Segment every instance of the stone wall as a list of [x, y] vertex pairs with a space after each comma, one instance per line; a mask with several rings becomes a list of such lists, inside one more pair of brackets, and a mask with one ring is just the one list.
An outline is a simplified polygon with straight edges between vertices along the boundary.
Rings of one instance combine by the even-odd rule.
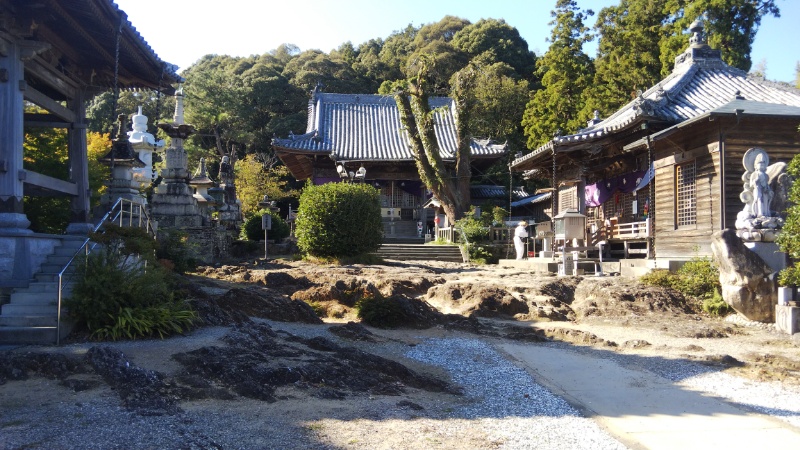
[[210, 264], [223, 261], [231, 257], [231, 245], [235, 238], [239, 230], [227, 230], [221, 227], [190, 227], [180, 229], [188, 234], [188, 244], [194, 257], [200, 262], [204, 264]]

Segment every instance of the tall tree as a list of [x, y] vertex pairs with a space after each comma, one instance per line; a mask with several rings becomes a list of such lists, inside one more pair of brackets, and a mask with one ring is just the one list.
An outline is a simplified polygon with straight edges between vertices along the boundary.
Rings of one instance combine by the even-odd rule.
[[661, 67], [659, 43], [666, 34], [663, 25], [667, 16], [666, 5], [669, 0], [622, 0], [619, 5], [603, 8], [600, 12], [594, 29], [599, 36], [598, 55], [595, 61], [595, 71], [594, 81], [584, 93], [585, 107], [581, 117], [588, 119], [596, 109], [603, 116], [607, 116], [634, 98], [638, 90], [645, 90], [654, 85], [661, 77]]
[[577, 130], [583, 123], [580, 114], [583, 108], [582, 93], [591, 85], [594, 72], [591, 59], [582, 50], [583, 44], [593, 38], [583, 21], [593, 14], [592, 10], [580, 11], [575, 0], [557, 0], [556, 9], [550, 13], [555, 19], [549, 23], [553, 28], [551, 33], [549, 50], [537, 61], [537, 74], [541, 77], [542, 89], [537, 91], [527, 105], [522, 121], [529, 148], [534, 148], [548, 141], [559, 131], [566, 132]]
[[705, 14], [705, 31], [708, 36], [709, 45], [713, 48], [721, 50], [723, 60], [730, 65], [748, 72], [752, 65], [751, 55], [752, 45], [763, 17], [769, 15], [780, 18], [780, 11], [774, 0], [670, 0], [667, 5], [672, 17], [666, 24], [668, 37], [661, 41], [662, 74], [666, 75], [672, 70], [674, 58], [688, 46], [689, 35], [684, 32], [694, 20]]
[[470, 136], [467, 130], [467, 125], [470, 121], [471, 108], [474, 98], [471, 94], [471, 89], [474, 78], [474, 70], [469, 67], [454, 77], [453, 97], [458, 118], [456, 162], [454, 167], [447, 165], [441, 156], [440, 146], [434, 131], [436, 111], [431, 110], [429, 103], [431, 65], [435, 64], [432, 58], [423, 55], [418, 65], [418, 74], [408, 80], [394, 83], [394, 96], [403, 126], [407, 134], [421, 180], [441, 203], [446, 215], [451, 222], [458, 220], [469, 207], [470, 161]]
[[466, 26], [454, 36], [453, 43], [456, 47], [466, 52], [473, 58], [480, 56], [482, 62], [490, 64], [501, 62], [511, 66], [518, 75], [532, 83], [535, 81], [534, 74], [536, 67], [536, 55], [528, 49], [528, 44], [520, 35], [517, 29], [509, 25], [502, 19], [482, 19], [474, 24]]

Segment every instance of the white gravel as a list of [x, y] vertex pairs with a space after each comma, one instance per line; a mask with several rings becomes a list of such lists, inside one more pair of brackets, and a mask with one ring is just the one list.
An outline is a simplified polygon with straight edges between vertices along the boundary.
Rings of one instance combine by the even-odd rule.
[[513, 365], [487, 344], [479, 340], [455, 338], [451, 339], [430, 339], [415, 347], [405, 355], [410, 358], [445, 368], [457, 384], [464, 388], [464, 394], [471, 402], [451, 413], [452, 417], [471, 419], [476, 426], [482, 428], [492, 440], [502, 443], [500, 448], [509, 449], [618, 449], [626, 447], [606, 433], [593, 421], [583, 417], [563, 399], [556, 396], [538, 384], [523, 370]]
[[713, 372], [687, 378], [679, 382], [679, 384], [694, 390], [705, 392], [724, 398], [735, 404], [778, 418], [800, 429], [800, 388], [793, 386], [787, 386], [777, 382], [756, 382], [718, 372]]

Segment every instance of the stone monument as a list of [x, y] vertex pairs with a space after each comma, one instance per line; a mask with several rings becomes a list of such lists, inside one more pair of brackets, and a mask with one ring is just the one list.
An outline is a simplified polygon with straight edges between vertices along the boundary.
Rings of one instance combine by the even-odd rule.
[[190, 177], [188, 169], [187, 153], [183, 147], [183, 141], [194, 133], [194, 127], [184, 123], [183, 91], [180, 87], [176, 92], [176, 107], [173, 122], [159, 124], [159, 128], [165, 131], [170, 138], [170, 147], [166, 149], [165, 154], [166, 167], [161, 171], [163, 181], [157, 188], [151, 200], [151, 214], [158, 223], [159, 227], [175, 228], [198, 227], [203, 225], [203, 214], [193, 195], [193, 190], [188, 183]]
[[229, 156], [223, 156], [220, 166], [219, 177], [219, 186], [223, 191], [222, 201], [218, 208], [220, 224], [229, 229], [237, 228], [242, 222], [241, 207], [239, 199], [237, 198], [234, 177], [234, 169]]
[[135, 203], [144, 204], [146, 200], [139, 191], [139, 183], [133, 180], [133, 169], [146, 166], [138, 157], [131, 144], [125, 131], [127, 116], [120, 114], [118, 118], [118, 127], [117, 138], [113, 141], [111, 150], [99, 161], [104, 164], [109, 165], [111, 170], [111, 179], [107, 182], [108, 190], [101, 198], [100, 204], [104, 214], [110, 209], [119, 198], [125, 199]]
[[165, 145], [164, 140], [157, 140], [151, 133], [147, 132], [148, 117], [142, 114], [142, 107], [139, 105], [137, 114], [133, 115], [132, 120], [132, 131], [128, 131], [128, 139], [139, 158], [146, 166], [133, 169], [133, 179], [140, 184], [140, 188], [144, 188], [150, 185], [156, 177], [153, 168], [153, 157], [155, 152], [162, 151]]
[[194, 176], [189, 183], [195, 190], [194, 197], [204, 215], [204, 221], [206, 225], [210, 225], [210, 219], [211, 213], [217, 204], [215, 199], [208, 193], [209, 188], [213, 188], [216, 184], [207, 176], [206, 162], [205, 158], [200, 158], [199, 166]]

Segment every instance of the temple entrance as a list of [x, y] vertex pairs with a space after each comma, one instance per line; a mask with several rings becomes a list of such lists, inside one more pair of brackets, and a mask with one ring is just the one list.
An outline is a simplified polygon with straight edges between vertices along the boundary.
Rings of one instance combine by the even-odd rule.
[[373, 182], [380, 189], [381, 209], [385, 237], [390, 239], [395, 238], [420, 238], [417, 222], [421, 221], [425, 223], [425, 211], [422, 207], [423, 201], [424, 189], [420, 181], [404, 180], [390, 180], [385, 182], [377, 181]]

